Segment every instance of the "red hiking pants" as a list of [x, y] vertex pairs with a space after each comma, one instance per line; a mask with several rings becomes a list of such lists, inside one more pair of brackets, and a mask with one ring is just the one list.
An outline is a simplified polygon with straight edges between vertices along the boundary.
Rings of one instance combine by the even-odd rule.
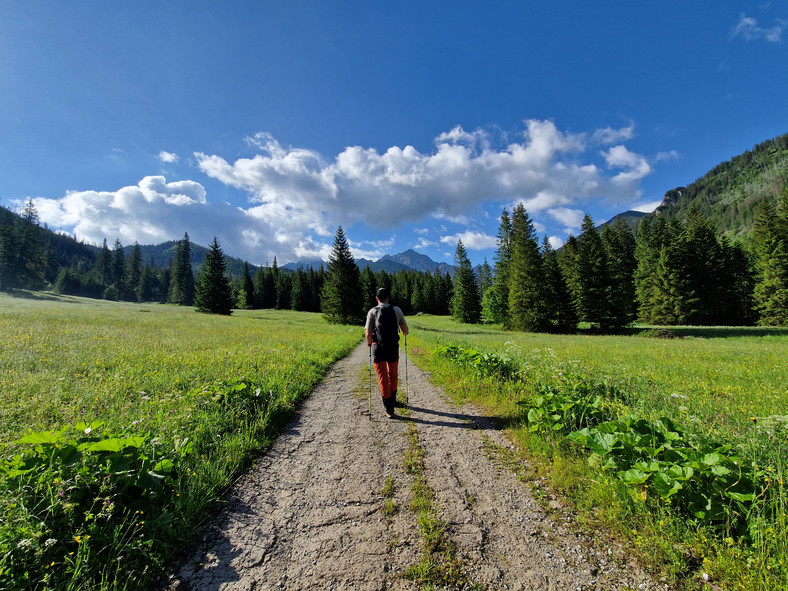
[[373, 363], [377, 374], [382, 395], [382, 398], [387, 399], [391, 397], [393, 392], [397, 391], [398, 377], [398, 361], [390, 362], [383, 361]]

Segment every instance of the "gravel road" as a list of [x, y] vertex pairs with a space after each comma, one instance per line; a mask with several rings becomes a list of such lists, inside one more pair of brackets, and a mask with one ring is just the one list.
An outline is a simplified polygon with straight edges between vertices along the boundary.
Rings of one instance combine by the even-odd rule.
[[[424, 453], [424, 475], [435, 496], [438, 518], [447, 524], [444, 536], [453, 545], [468, 588], [545, 591], [582, 590], [666, 589], [664, 585], [651, 580], [635, 564], [621, 560], [622, 552], [599, 536], [589, 537], [573, 532], [571, 518], [556, 506], [548, 515], [532, 497], [530, 485], [519, 480], [503, 458], [512, 445], [493, 423], [469, 405], [457, 407], [411, 361], [408, 365], [409, 409], [397, 419], [386, 419], [376, 384], [372, 399], [372, 415], [368, 415], [368, 348], [363, 344], [336, 364], [304, 404], [267, 455], [229, 492], [224, 509], [207, 529], [200, 545], [176, 568], [166, 588], [170, 591], [207, 591], [300, 589], [339, 590], [419, 589], [419, 585], [402, 575], [422, 556], [424, 544], [411, 503], [411, 477], [404, 467], [409, 433], [414, 429]], [[383, 488], [388, 476], [394, 485], [391, 500], [398, 509], [391, 515], [385, 514]]]

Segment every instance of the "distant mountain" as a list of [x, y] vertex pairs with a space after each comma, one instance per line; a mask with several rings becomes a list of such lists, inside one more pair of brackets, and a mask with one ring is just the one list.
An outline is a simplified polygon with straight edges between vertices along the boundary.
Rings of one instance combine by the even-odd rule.
[[[396, 255], [385, 255], [376, 261], [358, 257], [355, 261], [361, 271], [368, 266], [374, 272], [385, 271], [392, 274], [401, 271], [417, 270], [423, 272], [433, 272], [437, 268], [441, 274], [454, 274], [454, 267], [443, 262], [439, 263], [434, 261], [428, 256], [410, 249]], [[315, 260], [286, 264], [281, 267], [285, 269], [296, 270], [300, 268], [307, 268], [311, 267], [317, 269], [321, 264], [325, 269], [328, 265], [320, 260]]]
[[394, 255], [385, 255], [377, 262], [389, 261], [403, 265], [408, 268], [424, 272], [429, 272], [433, 273], [436, 268], [443, 274], [448, 273], [453, 274], [454, 270], [452, 266], [442, 262], [438, 263], [432, 260], [429, 256], [421, 254], [411, 249], [409, 249], [401, 253]]
[[644, 212], [640, 212], [632, 210], [629, 210], [625, 212], [617, 215], [596, 227], [600, 230], [606, 226], [615, 224], [618, 219], [623, 219], [632, 230], [635, 231], [643, 218], [648, 214]]

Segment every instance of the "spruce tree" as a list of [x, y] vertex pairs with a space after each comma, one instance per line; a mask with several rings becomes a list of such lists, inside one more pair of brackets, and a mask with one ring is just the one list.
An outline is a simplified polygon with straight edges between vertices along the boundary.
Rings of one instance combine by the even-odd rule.
[[107, 245], [106, 237], [103, 242], [103, 245], [99, 254], [96, 268], [98, 275], [98, 283], [104, 288], [108, 287], [113, 283], [112, 262], [112, 254]]
[[140, 293], [141, 291], [140, 286], [143, 270], [141, 249], [139, 245], [136, 241], [126, 262], [127, 266], [126, 275], [128, 282], [128, 299], [135, 301], [141, 301]]
[[576, 328], [578, 320], [576, 311], [569, 288], [560, 267], [558, 254], [550, 246], [546, 239], [542, 246], [545, 284], [547, 293], [546, 306], [546, 316], [551, 331], [563, 333], [573, 332]]
[[368, 264], [361, 273], [360, 277], [364, 302], [364, 307], [368, 309], [375, 306], [376, 281], [375, 276]]
[[493, 323], [498, 323], [508, 326], [509, 320], [508, 308], [509, 278], [512, 257], [511, 252], [511, 240], [512, 226], [510, 216], [505, 208], [501, 215], [499, 229], [497, 237], [497, 246], [494, 269], [494, 281], [493, 290], [487, 298], [487, 309], [486, 313], [488, 320]]
[[508, 303], [508, 326], [514, 330], [525, 331], [538, 331], [547, 327], [546, 297], [544, 281], [544, 269], [533, 223], [522, 203], [513, 208], [512, 217], [511, 244], [511, 262], [509, 270]]
[[17, 258], [16, 271], [18, 286], [28, 289], [42, 289], [46, 283], [45, 272], [48, 266], [48, 258], [40, 224], [40, 220], [32, 200], [27, 200], [21, 215], [17, 237], [19, 257]]
[[756, 281], [753, 295], [759, 315], [758, 324], [764, 326], [788, 326], [788, 222], [788, 198], [784, 195], [778, 211], [764, 201], [759, 207], [755, 225]]
[[175, 254], [172, 262], [168, 302], [181, 305], [192, 305], [194, 300], [194, 277], [191, 262], [191, 247], [188, 233], [185, 233], [183, 239], [176, 244]]
[[481, 318], [481, 304], [477, 282], [466, 250], [461, 240], [458, 240], [455, 256], [455, 265], [457, 270], [454, 282], [453, 296], [451, 302], [451, 314], [457, 320], [464, 323], [478, 323]]
[[579, 287], [577, 306], [581, 320], [598, 326], [605, 330], [609, 329], [613, 324], [612, 304], [610, 295], [611, 289], [608, 255], [604, 245], [590, 215], [586, 214], [583, 221], [581, 235], [578, 241], [578, 253], [577, 264]]
[[322, 291], [321, 305], [323, 314], [329, 322], [345, 324], [361, 324], [365, 319], [364, 298], [361, 285], [360, 272], [351, 252], [345, 235], [340, 225], [336, 232], [332, 253], [329, 258], [325, 281]]
[[112, 286], [114, 286], [114, 292], [118, 299], [127, 299], [126, 294], [127, 283], [126, 276], [126, 259], [123, 246], [120, 239], [116, 239], [112, 251]]
[[248, 262], [244, 260], [244, 264], [242, 270], [242, 284], [239, 296], [239, 307], [251, 309], [255, 307], [255, 292], [253, 280], [250, 274]]
[[608, 257], [608, 266], [610, 282], [610, 290], [609, 294], [610, 302], [609, 315], [611, 328], [622, 328], [636, 318], [636, 311], [634, 275], [637, 264], [635, 257], [636, 242], [633, 234], [629, 226], [622, 218], [618, 218], [613, 224], [604, 227], [601, 235]]
[[233, 300], [229, 281], [225, 275], [226, 265], [223, 253], [215, 236], [209, 247], [199, 272], [195, 286], [194, 307], [199, 312], [224, 315], [231, 315], [233, 307]]

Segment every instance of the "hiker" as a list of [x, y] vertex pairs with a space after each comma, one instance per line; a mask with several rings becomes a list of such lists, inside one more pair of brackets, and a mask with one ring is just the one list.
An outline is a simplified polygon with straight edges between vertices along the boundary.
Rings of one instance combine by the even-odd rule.
[[376, 299], [379, 304], [368, 311], [365, 328], [367, 344], [371, 347], [371, 355], [373, 359], [380, 386], [384, 408], [388, 417], [393, 419], [396, 399], [398, 376], [399, 344], [399, 330], [404, 335], [408, 335], [408, 326], [400, 308], [389, 304], [389, 291], [385, 288], [379, 288], [376, 293]]

